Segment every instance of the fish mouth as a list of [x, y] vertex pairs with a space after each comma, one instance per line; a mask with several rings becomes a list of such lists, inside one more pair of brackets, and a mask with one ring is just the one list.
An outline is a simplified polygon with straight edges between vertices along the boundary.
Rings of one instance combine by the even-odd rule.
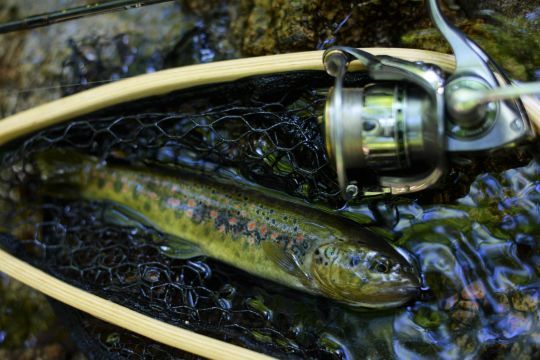
[[[410, 286], [405, 286], [401, 287], [397, 287], [384, 290], [372, 295], [369, 301], [362, 301], [350, 302], [349, 305], [358, 308], [362, 308], [389, 309], [402, 306], [419, 296], [421, 291], [420, 287]], [[376, 298], [376, 302], [372, 300]]]
[[398, 290], [400, 293], [410, 295], [415, 295], [420, 293], [421, 289], [421, 287], [419, 286], [405, 286], [407, 287], [403, 287]]
[[378, 295], [388, 299], [399, 298], [403, 298], [410, 299], [415, 297], [419, 295], [421, 291], [421, 286], [398, 286], [390, 288], [381, 290]]

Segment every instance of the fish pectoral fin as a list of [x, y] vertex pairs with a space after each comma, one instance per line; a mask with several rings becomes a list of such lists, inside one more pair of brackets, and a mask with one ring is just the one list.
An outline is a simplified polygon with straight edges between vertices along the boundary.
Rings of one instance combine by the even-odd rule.
[[204, 251], [198, 245], [173, 235], [165, 234], [165, 243], [160, 247], [163, 253], [167, 256], [172, 258], [185, 260], [205, 255]]
[[163, 254], [169, 257], [179, 259], [190, 259], [196, 257], [206, 255], [198, 245], [171, 234], [165, 233], [153, 224], [150, 220], [140, 213], [127, 206], [116, 203], [109, 203], [105, 209], [103, 214], [106, 222], [120, 226], [131, 227], [143, 229], [151, 228], [160, 232], [163, 237], [163, 244], [159, 247]]
[[109, 203], [104, 210], [103, 215], [106, 222], [116, 225], [128, 227], [143, 228], [153, 228], [158, 230], [154, 224], [148, 219], [143, 215], [127, 206], [115, 203]]
[[288, 252], [277, 244], [273, 242], [269, 241], [265, 241], [261, 244], [263, 249], [268, 258], [278, 265], [282, 269], [291, 275], [295, 276], [305, 287], [312, 288], [312, 283], [311, 278], [306, 272], [301, 269], [300, 263], [295, 255]]

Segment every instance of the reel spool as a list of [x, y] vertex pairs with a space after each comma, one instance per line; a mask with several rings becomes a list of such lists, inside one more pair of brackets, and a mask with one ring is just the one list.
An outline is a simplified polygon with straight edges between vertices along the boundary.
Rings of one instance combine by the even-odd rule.
[[[437, 0], [428, 0], [427, 5], [433, 22], [452, 47], [456, 58], [456, 71], [447, 78], [440, 68], [420, 62], [410, 62], [386, 56], [375, 56], [358, 49], [347, 47], [332, 47], [324, 53], [323, 60], [327, 73], [335, 78], [335, 86], [330, 90], [325, 109], [324, 122], [325, 140], [328, 154], [334, 162], [340, 187], [347, 198], [354, 197], [360, 191], [365, 195], [385, 193], [404, 194], [423, 190], [435, 185], [446, 172], [445, 160], [446, 152], [488, 151], [497, 148], [516, 144], [533, 137], [533, 132], [519, 96], [525, 94], [540, 93], [540, 82], [514, 86], [499, 67], [480, 47], [447, 21], [441, 13]], [[343, 83], [348, 66], [353, 61], [359, 61], [374, 83], [360, 88], [344, 88]], [[375, 175], [375, 183], [358, 185], [368, 172]]]

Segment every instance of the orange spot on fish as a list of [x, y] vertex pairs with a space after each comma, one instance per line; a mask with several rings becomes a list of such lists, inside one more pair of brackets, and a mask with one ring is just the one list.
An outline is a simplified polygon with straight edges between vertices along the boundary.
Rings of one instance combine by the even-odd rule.
[[248, 231], [252, 231], [256, 228], [256, 224], [255, 221], [252, 221], [248, 223], [247, 226]]
[[233, 217], [231, 218], [229, 218], [228, 223], [231, 225], [236, 225], [238, 221], [237, 218]]
[[188, 206], [193, 208], [194, 206], [195, 208], [196, 204], [194, 200], [190, 199], [188, 201]]
[[272, 232], [271, 237], [272, 240], [278, 239], [276, 238], [280, 235], [278, 233], [274, 232]]
[[218, 215], [218, 212], [215, 210], [211, 210], [210, 212], [210, 216], [212, 219], [216, 219]]
[[268, 225], [264, 224], [260, 227], [260, 233], [263, 238], [266, 235], [267, 231], [267, 226]]

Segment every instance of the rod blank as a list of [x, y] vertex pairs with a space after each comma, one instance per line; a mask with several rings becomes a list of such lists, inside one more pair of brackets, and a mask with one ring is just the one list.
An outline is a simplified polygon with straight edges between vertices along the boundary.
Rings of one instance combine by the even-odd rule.
[[174, 0], [114, 0], [106, 2], [90, 4], [72, 8], [55, 11], [43, 14], [35, 15], [18, 20], [0, 24], [0, 34], [22, 30], [26, 30], [41, 27], [94, 15], [117, 11], [126, 10], [143, 7], [143, 6], [161, 3], [173, 1]]

